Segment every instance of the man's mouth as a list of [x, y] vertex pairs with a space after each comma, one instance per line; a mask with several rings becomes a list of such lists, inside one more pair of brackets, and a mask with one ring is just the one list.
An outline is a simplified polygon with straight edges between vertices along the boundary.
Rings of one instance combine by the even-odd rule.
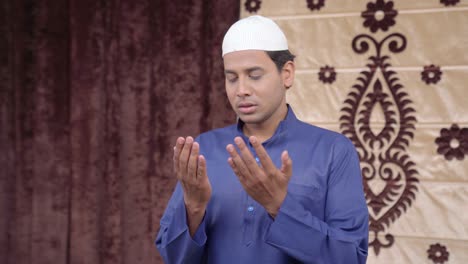
[[238, 106], [237, 105], [239, 111], [244, 114], [250, 114], [256, 111], [257, 105], [253, 104], [254, 103], [242, 102], [244, 103], [239, 103]]

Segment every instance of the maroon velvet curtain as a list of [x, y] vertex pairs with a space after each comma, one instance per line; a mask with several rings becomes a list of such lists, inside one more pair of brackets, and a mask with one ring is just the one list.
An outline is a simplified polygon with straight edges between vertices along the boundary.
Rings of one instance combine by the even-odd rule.
[[231, 23], [239, 18], [239, 0], [171, 0], [63, 0], [45, 1], [23, 0], [3, 0], [0, 7], [0, 264], [45, 263], [157, 263], [161, 261], [153, 242], [159, 226], [159, 220], [176, 181], [172, 173], [172, 146], [177, 136], [196, 135], [201, 132], [233, 122], [235, 118], [225, 97], [220, 46], [224, 34]]

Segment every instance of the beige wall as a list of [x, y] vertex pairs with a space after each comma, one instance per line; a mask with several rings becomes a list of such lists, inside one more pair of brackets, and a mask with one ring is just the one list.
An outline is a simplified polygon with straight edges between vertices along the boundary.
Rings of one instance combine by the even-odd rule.
[[[294, 87], [288, 92], [288, 100], [300, 119], [316, 125], [341, 132], [352, 138], [362, 158], [362, 167], [378, 170], [375, 177], [364, 174], [371, 221], [370, 243], [368, 263], [438, 263], [468, 263], [468, 27], [468, 1], [464, 0], [448, 6], [438, 0], [408, 0], [385, 1], [388, 10], [384, 13], [369, 12], [370, 21], [395, 21], [394, 25], [387, 24], [387, 31], [376, 25], [374, 32], [363, 24], [365, 20], [361, 15], [367, 8], [367, 4], [377, 1], [351, 0], [320, 1], [325, 4], [318, 10], [309, 10], [306, 0], [277, 0], [249, 1], [241, 0], [241, 18], [255, 13], [270, 17], [278, 23], [288, 37], [290, 48], [297, 56], [297, 74]], [[369, 57], [377, 55], [372, 39], [378, 43], [388, 36], [397, 32], [402, 37], [394, 36], [381, 45], [380, 59], [386, 56], [387, 68], [371, 63]], [[441, 73], [440, 79], [429, 76], [428, 83], [421, 78], [424, 67], [430, 65], [439, 66]], [[358, 46], [353, 49], [352, 42], [359, 34], [367, 34], [357, 44], [367, 39], [369, 47], [367, 52], [358, 55]], [[336, 78], [325, 82], [319, 80], [319, 70], [326, 66], [334, 67]], [[402, 52], [392, 52], [388, 44], [395, 40], [398, 48], [407, 43]], [[378, 172], [381, 167], [389, 168], [394, 177], [385, 178], [382, 172]], [[368, 160], [366, 156], [384, 156], [383, 162]], [[384, 237], [389, 234], [395, 239], [388, 247], [382, 246], [388, 242]], [[445, 147], [440, 151], [450, 152], [446, 155], [439, 154], [438, 150], [445, 140]], [[427, 251], [436, 244], [444, 247], [434, 251]], [[448, 252], [448, 260], [443, 256], [437, 259], [438, 253]], [[458, 158], [449, 157], [451, 152], [458, 153]], [[351, 91], [361, 97], [357, 99], [351, 96]], [[449, 130], [455, 123], [460, 129]], [[246, 10], [246, 2], [251, 8], [252, 13]], [[348, 108], [356, 112], [345, 112], [343, 108]], [[348, 116], [348, 121], [339, 118]], [[424, 73], [429, 74], [435, 67]], [[360, 71], [368, 72], [367, 76]]]

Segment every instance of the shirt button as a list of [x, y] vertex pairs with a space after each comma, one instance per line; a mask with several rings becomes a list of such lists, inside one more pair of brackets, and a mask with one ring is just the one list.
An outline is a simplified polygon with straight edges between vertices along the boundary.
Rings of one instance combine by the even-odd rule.
[[252, 206], [250, 206], [246, 209], [250, 212], [254, 211], [254, 207]]

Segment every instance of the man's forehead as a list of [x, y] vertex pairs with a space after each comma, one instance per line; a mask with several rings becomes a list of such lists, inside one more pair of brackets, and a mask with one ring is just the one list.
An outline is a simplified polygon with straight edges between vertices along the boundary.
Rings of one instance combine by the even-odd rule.
[[263, 69], [270, 66], [274, 66], [273, 62], [270, 58], [265, 51], [255, 50], [246, 50], [244, 51], [238, 51], [226, 54], [223, 59], [225, 72], [232, 71], [250, 71], [254, 70]]

